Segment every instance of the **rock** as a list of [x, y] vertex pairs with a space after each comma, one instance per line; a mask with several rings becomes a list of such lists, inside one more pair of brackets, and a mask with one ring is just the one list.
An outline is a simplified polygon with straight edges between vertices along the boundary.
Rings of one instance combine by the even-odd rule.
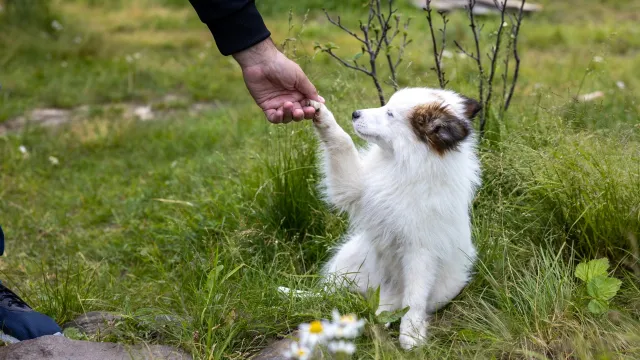
[[288, 350], [290, 346], [293, 341], [297, 340], [298, 336], [298, 331], [294, 331], [293, 333], [289, 335], [285, 338], [281, 340], [275, 341], [250, 359], [255, 360], [287, 360], [288, 358], [284, 356], [284, 352]]
[[74, 320], [67, 323], [63, 326], [63, 330], [71, 327], [76, 328], [85, 334], [91, 336], [99, 335], [103, 336], [112, 333], [117, 323], [118, 322], [123, 320], [123, 316], [113, 313], [98, 311], [92, 311], [94, 312], [89, 312], [80, 316]]
[[21, 129], [30, 124], [47, 127], [52, 127], [61, 125], [69, 121], [71, 117], [71, 111], [62, 109], [50, 108], [46, 108], [42, 109], [35, 109], [23, 116], [18, 117], [1, 124], [0, 125], [0, 135], [11, 130]]
[[178, 111], [182, 111], [187, 112], [191, 115], [198, 115], [201, 113], [213, 110], [222, 106], [220, 102], [215, 101], [211, 102], [200, 102], [191, 104], [188, 98], [173, 94], [169, 94], [158, 101], [143, 105], [131, 103], [118, 103], [97, 105], [91, 106], [85, 104], [71, 110], [52, 108], [35, 109], [19, 116], [0, 123], [0, 135], [11, 132], [17, 132], [30, 125], [53, 128], [78, 119], [85, 119], [90, 116], [93, 111], [98, 112], [114, 112], [119, 116], [145, 121], [153, 120], [166, 119], [173, 115]]
[[581, 95], [577, 97], [577, 100], [583, 102], [587, 102], [591, 101], [604, 97], [605, 94], [601, 91], [597, 91], [595, 92]]
[[135, 108], [134, 107], [133, 113], [137, 118], [143, 121], [151, 120], [155, 117], [153, 112], [152, 111], [151, 106], [139, 106]]
[[[468, 4], [468, 0], [431, 0], [431, 6], [434, 10], [446, 12], [457, 10], [461, 10], [466, 11], [465, 5], [466, 7]], [[476, 0], [476, 3], [474, 7], [474, 15], [483, 15], [491, 13], [498, 13], [500, 12], [497, 6], [495, 5], [494, 0]], [[533, 4], [528, 1], [524, 4], [523, 11], [524, 13], [537, 12], [542, 10], [542, 6], [537, 4]], [[507, 11], [518, 12], [521, 4], [521, 1], [507, 1], [506, 8], [507, 6]], [[426, 0], [412, 0], [412, 3], [419, 8], [425, 8], [426, 4]]]
[[180, 350], [168, 346], [156, 345], [127, 345], [112, 343], [103, 343], [75, 340], [71, 340], [62, 336], [45, 336], [35, 339], [21, 342], [0, 348], [0, 360], [135, 360], [141, 359], [168, 360], [192, 360], [191, 356]]

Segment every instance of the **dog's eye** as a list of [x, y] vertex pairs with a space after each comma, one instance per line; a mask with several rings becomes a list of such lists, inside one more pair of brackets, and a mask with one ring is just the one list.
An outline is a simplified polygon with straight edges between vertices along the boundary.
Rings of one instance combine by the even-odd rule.
[[388, 109], [387, 114], [389, 117], [394, 117], [394, 116], [391, 110], [389, 110]]

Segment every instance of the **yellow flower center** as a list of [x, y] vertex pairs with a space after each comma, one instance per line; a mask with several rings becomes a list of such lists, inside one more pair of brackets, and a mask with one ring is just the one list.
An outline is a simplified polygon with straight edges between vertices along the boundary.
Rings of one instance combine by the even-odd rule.
[[306, 354], [305, 350], [303, 349], [298, 349], [297, 354], [298, 356], [302, 356]]
[[323, 332], [323, 327], [321, 322], [317, 320], [313, 321], [310, 324], [309, 332], [311, 333], [318, 334]]

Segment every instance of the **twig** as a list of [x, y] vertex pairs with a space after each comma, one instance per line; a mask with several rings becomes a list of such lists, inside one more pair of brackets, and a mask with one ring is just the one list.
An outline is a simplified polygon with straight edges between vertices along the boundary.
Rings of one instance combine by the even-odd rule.
[[[491, 104], [491, 99], [493, 91], [493, 80], [495, 76], [497, 60], [499, 54], [501, 43], [502, 33], [504, 26], [505, 15], [507, 2], [509, 0], [502, 0], [502, 6], [500, 9], [499, 0], [494, 0], [494, 4], [501, 10], [501, 18], [496, 37], [496, 42], [489, 57], [490, 61], [490, 66], [489, 75], [487, 83], [487, 95], [483, 102], [483, 107], [485, 114], [487, 113]], [[481, 119], [480, 127], [480, 131], [481, 135], [484, 131], [486, 116]]]
[[456, 46], [462, 53], [476, 61], [477, 61], [476, 55], [475, 57], [473, 54], [474, 53], [470, 53], [465, 50], [458, 42], [454, 40], [454, 43]]
[[[483, 29], [476, 26], [475, 17], [473, 11], [477, 0], [468, 0], [467, 13], [470, 23], [469, 25], [473, 34], [475, 45], [475, 56], [472, 52], [467, 51], [456, 41], [453, 42], [459, 50], [466, 55], [471, 58], [476, 62], [479, 74], [479, 83], [478, 87], [479, 93], [479, 100], [481, 104], [484, 104], [484, 80], [485, 82], [484, 69], [482, 63], [482, 57], [480, 54], [480, 49], [479, 32]], [[480, 112], [480, 138], [482, 138], [484, 134], [484, 130], [486, 119], [486, 109], [484, 106]]]
[[[510, 60], [510, 56], [506, 56], [503, 62], [504, 64], [504, 71], [502, 75], [501, 76], [503, 83], [502, 92], [502, 96], [503, 102], [506, 98], [507, 94], [507, 88], [509, 69]], [[512, 48], [513, 44], [513, 40], [510, 36], [510, 39], [507, 45], [507, 52], [508, 52], [513, 49]], [[506, 110], [504, 106], [503, 105], [501, 108], [501, 117], [502, 119]]]
[[438, 51], [435, 33], [433, 26], [432, 15], [431, 0], [426, 0], [426, 6], [424, 9], [427, 14], [426, 16], [429, 27], [431, 37], [432, 41], [433, 50], [433, 54], [435, 62], [435, 69], [438, 79], [440, 87], [444, 89], [447, 83], [445, 79], [445, 73], [442, 69], [442, 56], [444, 49], [446, 41], [446, 25], [448, 21], [442, 12], [441, 15], [444, 23], [442, 31], [442, 43], [440, 51]]
[[363, 72], [367, 75], [372, 76], [372, 73], [365, 68], [358, 66], [358, 65], [355, 60], [353, 65], [352, 65], [347, 62], [333, 53], [331, 49], [329, 49], [324, 52], [326, 52], [331, 56], [339, 61], [345, 66], [352, 69]]
[[524, 11], [523, 11], [526, 0], [522, 0], [521, 5], [519, 9], [517, 21], [515, 25], [512, 29], [513, 45], [513, 54], [516, 64], [515, 63], [514, 73], [509, 93], [505, 101], [504, 105], [504, 109], [505, 113], [508, 110], [515, 88], [518, 79], [520, 64], [520, 58], [518, 52], [517, 42], [520, 29], [523, 17]]
[[344, 31], [364, 44], [366, 44], [366, 42], [357, 35], [341, 24], [341, 19], [339, 15], [337, 18], [337, 22], [333, 20], [325, 9], [323, 9], [326, 16], [329, 22], [336, 26], [337, 26]]
[[[329, 22], [338, 27], [353, 37], [362, 44], [362, 53], [368, 55], [369, 59], [369, 63], [368, 67], [359, 65], [357, 61], [357, 57], [351, 62], [341, 58], [332, 51], [333, 46], [328, 47], [316, 46], [322, 51], [327, 53], [348, 68], [364, 73], [372, 79], [376, 88], [381, 106], [384, 106], [385, 102], [384, 92], [379, 78], [377, 60], [380, 52], [384, 50], [391, 75], [391, 84], [395, 91], [398, 89], [397, 78], [397, 67], [400, 63], [404, 54], [404, 48], [412, 41], [407, 39], [407, 29], [409, 25], [410, 19], [405, 22], [403, 26], [405, 30], [402, 39], [398, 52], [398, 57], [395, 62], [391, 53], [392, 43], [400, 32], [401, 26], [400, 17], [394, 14], [398, 11], [393, 7], [394, 0], [388, 0], [388, 13], [384, 15], [381, 4], [381, 0], [369, 0], [369, 11], [366, 23], [360, 21], [359, 28], [362, 35], [357, 34], [353, 31], [342, 25], [340, 17], [335, 20], [330, 16], [326, 10], [324, 12]], [[392, 20], [396, 21], [393, 27]]]

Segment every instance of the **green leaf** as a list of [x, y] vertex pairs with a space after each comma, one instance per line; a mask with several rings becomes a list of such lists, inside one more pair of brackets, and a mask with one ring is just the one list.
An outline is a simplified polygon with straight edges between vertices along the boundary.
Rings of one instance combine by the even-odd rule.
[[358, 53], [353, 56], [353, 60], [357, 60], [364, 54], [361, 52], [359, 53]]
[[379, 305], [380, 297], [380, 287], [379, 285], [376, 289], [372, 288], [369, 288], [367, 292], [367, 301], [368, 299], [369, 308], [374, 312], [378, 309]]
[[587, 291], [589, 295], [593, 298], [598, 300], [607, 301], [614, 297], [619, 289], [621, 285], [621, 281], [617, 279], [604, 276], [599, 276], [592, 279], [587, 284]]
[[588, 309], [591, 313], [596, 314], [601, 314], [607, 311], [609, 306], [605, 303], [598, 300], [593, 299], [589, 302], [588, 307]]
[[379, 314], [377, 316], [376, 321], [383, 324], [396, 322], [400, 319], [408, 312], [409, 308], [408, 306], [405, 308], [393, 311], [383, 311]]
[[329, 50], [333, 49], [337, 49], [339, 48], [336, 44], [332, 42], [329, 42], [325, 44], [325, 49], [329, 49]]
[[598, 276], [607, 276], [607, 270], [609, 267], [609, 262], [607, 258], [598, 259], [592, 260], [586, 263], [580, 263], [576, 268], [575, 272], [575, 276], [584, 281], [588, 282], [592, 279]]

